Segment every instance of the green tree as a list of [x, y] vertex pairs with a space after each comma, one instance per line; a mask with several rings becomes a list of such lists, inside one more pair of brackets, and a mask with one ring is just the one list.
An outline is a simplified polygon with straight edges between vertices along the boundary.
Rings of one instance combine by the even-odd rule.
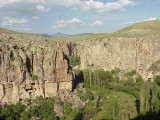
[[34, 74], [33, 73], [32, 78], [33, 81], [38, 80], [38, 76]]
[[77, 56], [71, 55], [73, 56], [69, 56], [70, 62], [70, 63], [73, 67], [77, 65], [80, 65], [80, 58], [81, 57]]
[[160, 75], [156, 75], [158, 76], [155, 76], [155, 80], [154, 80], [160, 87]]
[[19, 103], [15, 104], [17, 105], [10, 104], [12, 105], [7, 105], [7, 106], [0, 110], [0, 116], [6, 120], [20, 120], [21, 113], [25, 110], [26, 107], [23, 105]]

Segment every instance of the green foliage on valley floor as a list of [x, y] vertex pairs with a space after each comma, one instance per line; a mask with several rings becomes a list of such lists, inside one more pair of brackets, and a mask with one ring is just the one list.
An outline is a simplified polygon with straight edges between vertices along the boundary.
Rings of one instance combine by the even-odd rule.
[[[115, 109], [112, 107], [118, 103], [120, 110], [118, 113], [111, 117], [107, 116], [104, 118], [115, 119], [114, 117], [121, 115], [124, 117], [122, 118], [118, 117], [117, 120], [129, 119], [132, 118], [133, 120], [133, 116], [136, 116], [135, 120], [139, 119], [144, 120], [150, 120], [152, 117], [152, 120], [158, 120], [160, 116], [160, 77], [159, 75], [155, 76], [154, 81], [155, 82], [148, 81], [143, 79], [141, 75], [139, 74], [134, 70], [130, 71], [131, 72], [124, 73], [121, 70], [117, 69], [110, 71], [98, 70], [92, 71], [91, 69], [83, 70], [83, 74], [85, 82], [84, 83], [88, 86], [92, 88], [94, 86], [96, 87], [95, 91], [97, 92], [99, 88], [105, 90], [110, 90], [112, 94], [116, 94], [115, 95], [111, 101], [115, 101], [118, 98], [118, 101], [114, 103], [111, 103], [112, 109]], [[126, 108], [127, 104], [128, 106], [130, 101], [130, 106], [129, 108], [124, 111], [127, 112], [131, 109], [133, 109], [132, 112], [127, 115], [122, 115], [121, 111], [124, 106]], [[110, 97], [111, 96], [109, 93], [105, 95], [104, 96], [105, 92], [102, 92], [104, 97], [106, 96]], [[125, 103], [119, 99], [123, 96]], [[110, 110], [106, 111], [106, 114], [108, 111], [110, 116], [112, 114]], [[130, 95], [132, 99], [133, 100], [130, 100], [129, 99], [128, 95]], [[118, 97], [118, 96], [119, 91], [122, 95]], [[124, 103], [120, 107], [121, 102]], [[118, 108], [116, 108], [115, 111], [118, 111]], [[102, 104], [104, 105], [103, 106], [107, 103], [106, 102]], [[135, 113], [134, 109], [135, 110], [137, 111]], [[147, 116], [149, 117], [147, 119], [146, 115]]]
[[79, 56], [71, 55], [73, 56], [69, 56], [70, 61], [70, 65], [73, 67], [78, 66], [76, 65], [80, 65], [80, 57]]
[[[89, 99], [85, 100], [90, 102], [87, 102], [85, 107], [82, 110], [82, 120], [119, 120], [123, 120], [128, 119], [128, 115], [132, 118], [137, 115], [135, 104], [136, 99], [131, 95], [121, 92], [116, 92], [109, 89], [107, 89], [95, 86], [92, 85], [92, 86], [85, 85], [88, 91], [84, 91], [83, 95], [87, 96], [92, 94], [94, 96], [87, 98]], [[91, 93], [89, 93], [90, 90]]]
[[56, 117], [54, 111], [54, 99], [52, 98], [48, 98], [46, 99], [41, 97], [37, 97], [35, 100], [31, 101], [28, 99], [25, 101], [26, 105], [21, 105], [23, 104], [18, 103], [14, 105], [10, 104], [12, 105], [7, 105], [2, 109], [0, 109], [0, 119], [5, 120], [30, 120], [32, 117], [32, 119], [45, 120], [52, 120], [56, 119]]
[[23, 111], [25, 110], [26, 106], [23, 105], [19, 103], [18, 103], [15, 105], [11, 104], [13, 105], [7, 105], [2, 109], [0, 109], [0, 120], [19, 120], [19, 118], [20, 118]]
[[154, 77], [154, 82], [144, 80], [138, 73], [134, 70], [128, 72], [124, 72], [118, 69], [113, 69], [115, 70], [109, 71], [99, 70], [91, 71], [91, 69], [87, 69], [87, 70], [76, 72], [76, 79], [85, 80], [81, 83], [77, 84], [76, 88], [74, 91], [80, 98], [83, 102], [84, 105], [77, 107], [74, 106], [70, 103], [66, 101], [62, 101], [58, 98], [58, 104], [60, 104], [63, 109], [63, 116], [58, 116], [54, 111], [54, 107], [57, 102], [57, 98], [46, 98], [38, 97], [31, 101], [28, 99], [22, 104], [18, 103], [15, 105], [6, 105], [4, 108], [0, 109], [0, 119], [5, 120], [28, 120], [32, 119], [39, 120], [58, 120], [56, 119], [63, 120], [158, 120], [160, 117], [160, 76], [158, 75]]

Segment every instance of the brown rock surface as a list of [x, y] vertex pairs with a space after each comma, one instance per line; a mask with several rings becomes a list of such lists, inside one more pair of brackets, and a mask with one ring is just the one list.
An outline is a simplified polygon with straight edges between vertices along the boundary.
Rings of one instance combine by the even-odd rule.
[[35, 98], [37, 96], [49, 97], [50, 96], [56, 96], [59, 89], [68, 90], [72, 91], [72, 82], [73, 78], [72, 74], [69, 74], [69, 63], [65, 57], [66, 57], [65, 53], [63, 48], [65, 44], [62, 42], [59, 43], [54, 41], [50, 41], [44, 38], [39, 37], [35, 35], [21, 35], [17, 34], [9, 35], [1, 34], [0, 37], [0, 83], [1, 81], [0, 88], [0, 99], [2, 102], [6, 102], [15, 103], [26, 98], [31, 99]]
[[60, 95], [59, 91], [69, 90], [70, 92], [72, 89], [72, 81], [74, 77], [69, 66], [68, 55], [76, 55], [80, 56], [81, 61], [80, 68], [82, 70], [92, 65], [92, 69], [98, 69], [111, 70], [115, 68], [118, 68], [122, 70], [137, 70], [143, 77], [148, 78], [153, 78], [153, 70], [149, 71], [149, 69], [155, 62], [160, 60], [160, 36], [158, 35], [149, 36], [133, 38], [121, 37], [97, 39], [88, 39], [83, 40], [79, 39], [74, 41], [58, 41], [50, 39], [43, 38], [36, 35], [28, 35], [14, 34], [10, 35], [2, 34], [0, 36], [0, 82], [1, 80], [0, 89], [0, 98], [2, 102], [8, 102], [15, 103], [26, 98], [34, 98], [37, 96], [41, 96], [46, 97]]
[[132, 70], [134, 69], [138, 71], [142, 76], [146, 78], [150, 78], [152, 73], [152, 71], [149, 72], [148, 70], [152, 64], [159, 60], [160, 60], [160, 48], [159, 50], [160, 42], [160, 36], [158, 35], [152, 35], [154, 36], [136, 37], [129, 38], [127, 37], [117, 37], [100, 39], [94, 40], [95, 39], [89, 40], [83, 40], [74, 42], [75, 46], [74, 51], [79, 55], [81, 59], [81, 63], [80, 68], [83, 69], [88, 68], [86, 67], [92, 66], [92, 70], [97, 69], [111, 70], [115, 68], [118, 68], [122, 70]]

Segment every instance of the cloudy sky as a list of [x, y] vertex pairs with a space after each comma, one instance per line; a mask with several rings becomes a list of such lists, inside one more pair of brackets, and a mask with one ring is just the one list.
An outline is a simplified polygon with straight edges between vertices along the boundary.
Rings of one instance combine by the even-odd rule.
[[112, 32], [129, 25], [139, 21], [159, 19], [160, 17], [160, 0], [0, 0], [0, 27], [14, 30], [18, 31], [38, 33], [46, 33], [51, 34], [55, 33], [60, 32], [68, 34], [91, 33], [107, 33]]

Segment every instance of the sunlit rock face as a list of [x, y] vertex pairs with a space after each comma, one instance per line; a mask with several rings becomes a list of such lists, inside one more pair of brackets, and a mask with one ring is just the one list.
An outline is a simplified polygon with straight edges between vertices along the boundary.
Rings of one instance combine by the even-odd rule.
[[74, 76], [71, 69], [69, 60], [68, 56], [71, 55], [76, 56], [80, 56], [80, 66], [77, 68], [84, 69], [89, 68], [93, 70], [98, 69], [111, 70], [117, 68], [124, 70], [135, 70], [142, 75], [145, 79], [152, 79], [154, 74], [159, 74], [159, 72], [154, 70], [153, 62], [154, 63], [160, 64], [156, 61], [160, 61], [160, 35], [141, 37], [118, 37], [98, 39], [92, 39], [64, 40], [66, 39], [57, 41], [50, 39], [40, 37], [36, 35], [18, 34], [7, 35], [5, 34], [1, 34], [0, 37], [0, 99], [2, 102], [15, 103], [25, 99], [33, 99], [38, 96], [49, 97], [60, 95], [60, 93], [66, 93], [63, 91], [72, 91], [73, 85]]
[[[90, 68], [94, 69], [98, 69], [111, 70], [117, 68], [121, 69], [122, 70], [126, 70], [130, 71], [131, 70], [135, 70], [140, 73], [143, 77], [148, 79], [153, 77], [153, 71], [149, 70], [153, 63], [154, 63], [159, 60], [160, 60], [160, 48], [159, 50], [160, 42], [160, 38], [159, 34], [154, 36], [138, 37], [120, 37], [110, 38], [98, 39], [94, 40], [94, 39], [89, 40], [77, 41], [76, 44], [75, 50], [78, 55], [79, 53], [81, 60], [81, 64], [79, 68], [84, 69], [90, 66]], [[158, 74], [156, 71], [154, 74]]]
[[38, 96], [48, 97], [57, 96], [58, 90], [72, 90], [72, 81], [74, 77], [71, 70], [69, 66], [69, 62], [66, 55], [67, 51], [63, 49], [66, 44], [67, 43], [44, 40], [46, 39], [33, 35], [6, 35], [2, 34], [4, 35], [0, 35], [0, 89], [0, 101], [10, 103], [15, 103], [25, 99], [33, 99]]

